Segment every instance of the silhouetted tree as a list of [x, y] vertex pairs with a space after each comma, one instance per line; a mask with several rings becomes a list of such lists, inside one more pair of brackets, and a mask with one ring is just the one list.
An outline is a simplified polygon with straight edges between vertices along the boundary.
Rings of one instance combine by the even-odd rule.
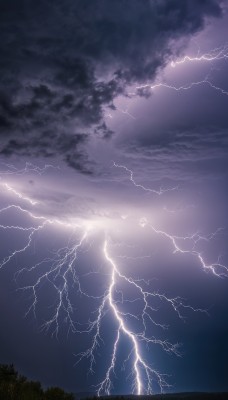
[[1, 397], [5, 400], [13, 400], [16, 393], [15, 389], [16, 389], [17, 378], [18, 374], [16, 370], [15, 369], [13, 364], [7, 365], [3, 364], [1, 365], [0, 366], [0, 393]]
[[45, 393], [45, 400], [74, 400], [74, 395], [72, 394], [68, 394], [66, 393], [61, 389], [57, 387], [53, 387], [48, 389], [47, 389]]
[[15, 369], [13, 364], [10, 365], [0, 364], [0, 400], [74, 400], [74, 395], [66, 393], [61, 389], [57, 387], [47, 389], [44, 393], [44, 390], [43, 390], [40, 382], [32, 381], [27, 380], [27, 378], [18, 374], [18, 373]]

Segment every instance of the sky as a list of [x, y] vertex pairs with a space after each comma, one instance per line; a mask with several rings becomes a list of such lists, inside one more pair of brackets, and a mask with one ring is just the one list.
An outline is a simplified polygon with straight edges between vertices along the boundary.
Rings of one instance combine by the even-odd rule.
[[228, 347], [228, 263], [227, 242], [228, 238], [227, 187], [228, 161], [227, 118], [228, 96], [227, 64], [228, 60], [228, 2], [220, 0], [62, 0], [50, 1], [9, 0], [0, 2], [0, 184], [0, 363], [14, 363], [19, 372], [47, 386], [59, 386], [68, 391], [107, 394], [139, 394], [188, 391], [228, 391], [227, 367]]

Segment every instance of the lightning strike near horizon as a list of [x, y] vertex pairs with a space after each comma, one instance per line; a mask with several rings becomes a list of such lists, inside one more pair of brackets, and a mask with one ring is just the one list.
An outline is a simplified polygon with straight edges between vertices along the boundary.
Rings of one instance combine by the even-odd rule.
[[[150, 316], [150, 311], [152, 308], [148, 301], [151, 296], [159, 296], [159, 294], [146, 292], [140, 285], [131, 278], [129, 278], [121, 274], [112, 258], [109, 256], [108, 249], [108, 243], [105, 239], [104, 248], [104, 254], [107, 261], [111, 266], [112, 273], [111, 276], [111, 282], [108, 291], [107, 298], [111, 309], [118, 324], [116, 338], [113, 348], [110, 365], [106, 373], [105, 379], [100, 384], [98, 390], [98, 395], [104, 393], [110, 395], [111, 383], [111, 373], [114, 373], [117, 355], [117, 348], [120, 338], [121, 332], [128, 337], [132, 345], [131, 353], [133, 353], [133, 376], [134, 374], [133, 387], [137, 395], [139, 395], [143, 393], [145, 389], [147, 394], [153, 393], [152, 387], [152, 383], [155, 378], [158, 382], [162, 392], [164, 387], [168, 385], [165, 380], [164, 376], [151, 367], [145, 360], [142, 355], [140, 349], [140, 342], [153, 343], [161, 345], [164, 350], [178, 355], [177, 345], [173, 345], [167, 341], [160, 341], [152, 337], [147, 337], [145, 333], [146, 329], [146, 324], [145, 319], [148, 318], [155, 323]], [[144, 329], [142, 332], [134, 333], [131, 329], [127, 327], [124, 317], [126, 317], [126, 313], [121, 312], [118, 307], [117, 303], [114, 298], [115, 287], [118, 279], [126, 281], [129, 285], [133, 285], [138, 290], [142, 297], [144, 303], [142, 317]], [[141, 370], [145, 373], [146, 379], [146, 388], [143, 383], [141, 375]], [[175, 301], [164, 296], [165, 300], [171, 302]]]
[[[52, 255], [30, 266], [20, 268], [14, 275], [15, 282], [21, 281], [23, 277], [30, 276], [33, 282], [19, 287], [18, 290], [29, 293], [30, 297], [30, 304], [25, 314], [27, 317], [31, 312], [36, 319], [36, 311], [39, 301], [40, 291], [45, 283], [49, 285], [55, 294], [55, 303], [52, 314], [46, 319], [41, 328], [46, 331], [50, 331], [52, 335], [58, 336], [61, 327], [63, 322], [68, 325], [68, 331], [77, 334], [87, 334], [92, 337], [91, 346], [84, 352], [77, 354], [77, 364], [85, 358], [89, 360], [90, 366], [89, 372], [93, 374], [96, 361], [96, 353], [103, 341], [102, 336], [102, 328], [104, 319], [108, 315], [112, 317], [115, 329], [115, 337], [113, 341], [110, 359], [104, 378], [97, 386], [98, 395], [111, 395], [112, 383], [118, 361], [120, 344], [124, 337], [128, 340], [129, 348], [129, 353], [125, 362], [132, 364], [132, 391], [138, 395], [154, 393], [154, 384], [162, 391], [169, 386], [165, 375], [157, 371], [146, 358], [144, 349], [150, 346], [158, 346], [167, 353], [179, 356], [178, 344], [174, 344], [167, 340], [148, 335], [148, 324], [166, 331], [167, 326], [159, 321], [154, 316], [158, 309], [152, 305], [155, 299], [162, 304], [166, 303], [180, 319], [184, 320], [184, 313], [187, 309], [196, 312], [208, 313], [203, 309], [197, 309], [188, 304], [181, 297], [170, 297], [158, 291], [148, 290], [148, 283], [143, 279], [135, 279], [119, 268], [110, 253], [110, 248], [114, 242], [110, 239], [112, 229], [108, 227], [106, 222], [103, 223], [103, 254], [109, 279], [104, 292], [96, 295], [90, 293], [83, 288], [77, 269], [79, 263], [78, 256], [89, 240], [89, 236], [96, 233], [96, 227], [92, 221], [84, 223], [73, 224], [68, 222], [37, 215], [37, 211], [32, 212], [16, 204], [12, 204], [0, 209], [0, 216], [13, 211], [26, 216], [33, 224], [29, 226], [1, 224], [0, 228], [6, 231], [23, 232], [27, 237], [24, 245], [4, 257], [0, 265], [0, 269], [7, 265], [17, 256], [29, 250], [36, 234], [49, 226], [55, 225], [69, 229], [69, 237], [68, 244], [54, 251]], [[137, 225], [142, 228], [149, 227], [153, 233], [166, 239], [173, 245], [173, 253], [189, 254], [198, 259], [199, 263], [204, 270], [212, 273], [218, 277], [228, 276], [228, 268], [218, 262], [210, 264], [206, 263], [202, 254], [198, 251], [197, 246], [201, 241], [210, 241], [218, 234], [219, 230], [207, 236], [203, 236], [197, 233], [184, 237], [172, 235], [151, 225], [146, 218], [142, 217]], [[95, 319], [90, 320], [86, 323], [81, 323], [75, 315], [75, 305], [71, 298], [74, 291], [79, 297], [91, 299], [97, 304]], [[130, 175], [130, 179], [135, 187], [160, 195], [166, 190], [156, 191], [137, 184], [133, 178], [133, 171], [124, 166], [114, 163], [115, 167], [125, 169]], [[32, 201], [5, 183], [3, 187], [19, 199], [28, 203], [36, 209], [37, 203]], [[128, 306], [137, 301], [141, 308], [141, 313], [136, 313]], [[135, 296], [133, 300], [128, 299], [127, 294], [128, 290], [135, 290]], [[136, 330], [132, 321], [137, 320], [140, 327]], [[131, 257], [139, 262], [140, 258]], [[127, 216], [123, 221], [127, 224]]]

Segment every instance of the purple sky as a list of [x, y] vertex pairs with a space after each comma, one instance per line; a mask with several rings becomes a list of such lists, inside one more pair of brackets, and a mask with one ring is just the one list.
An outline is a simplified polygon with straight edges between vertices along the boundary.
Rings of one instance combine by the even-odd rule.
[[[96, 0], [39, 1], [32, 5], [26, 0], [12, 1], [0, 5], [1, 60], [0, 121], [0, 222], [1, 228], [0, 265], [1, 363], [13, 362], [20, 372], [47, 385], [60, 386], [74, 393], [100, 390], [101, 395], [109, 392], [109, 376], [113, 385], [110, 391], [115, 394], [138, 392], [137, 372], [134, 368], [135, 352], [132, 337], [137, 341], [142, 359], [154, 371], [167, 375], [165, 391], [227, 391], [228, 324], [226, 316], [228, 311], [227, 190], [228, 153], [227, 128], [228, 85], [227, 76], [228, 49], [227, 38], [228, 15], [226, 2], [213, 0], [144, 0]], [[108, 257], [117, 266], [116, 279], [112, 294], [113, 302], [126, 329], [121, 328], [110, 299], [113, 266]], [[149, 379], [144, 365], [139, 363], [141, 393], [146, 393]], [[111, 368], [107, 379], [118, 328], [120, 335], [114, 361], [116, 376]], [[158, 375], [152, 372], [152, 392], [159, 391]], [[82, 238], [85, 233], [86, 238], [77, 250], [77, 260], [69, 257]], [[92, 353], [85, 353], [91, 346], [99, 329], [97, 346]], [[145, 311], [142, 293], [148, 293], [149, 307]], [[93, 356], [96, 363], [92, 375], [89, 370]], [[179, 343], [179, 355], [172, 351], [174, 343]], [[107, 240], [108, 255], [103, 251]], [[83, 351], [85, 357], [77, 364]]]

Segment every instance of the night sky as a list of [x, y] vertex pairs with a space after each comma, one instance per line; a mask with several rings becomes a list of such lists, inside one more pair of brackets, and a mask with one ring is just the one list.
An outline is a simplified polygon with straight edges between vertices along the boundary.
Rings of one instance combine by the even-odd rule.
[[227, 250], [228, 230], [228, 136], [228, 4], [225, 0], [0, 0], [0, 317], [0, 363], [14, 363], [19, 372], [47, 386], [59, 386], [70, 392], [92, 392], [117, 394], [192, 391], [228, 391], [228, 254]]

